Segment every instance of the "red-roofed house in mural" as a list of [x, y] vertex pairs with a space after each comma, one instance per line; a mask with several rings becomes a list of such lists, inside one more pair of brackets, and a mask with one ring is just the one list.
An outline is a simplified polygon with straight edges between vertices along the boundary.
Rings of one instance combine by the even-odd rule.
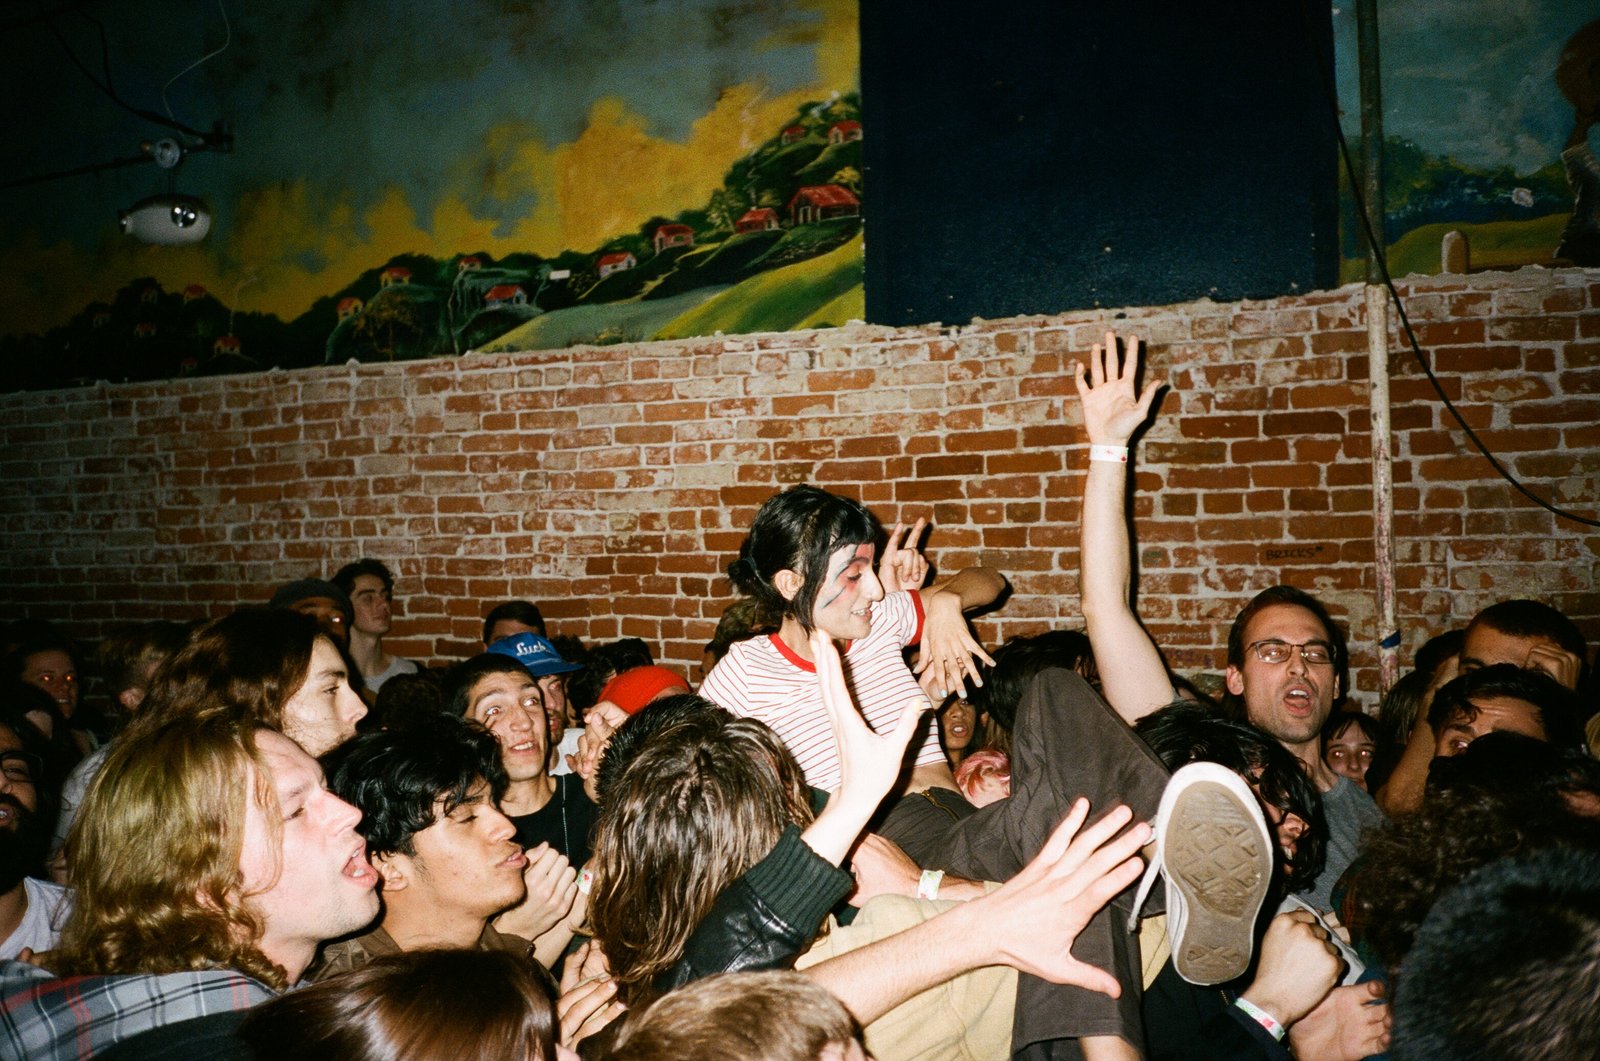
[[655, 231], [653, 243], [657, 254], [670, 247], [686, 246], [694, 246], [694, 231], [690, 226], [681, 224], [668, 224], [659, 226]]
[[404, 267], [395, 266], [383, 270], [379, 277], [380, 287], [387, 287], [399, 284], [409, 284], [412, 276], [411, 270]]
[[337, 305], [337, 318], [342, 321], [352, 317], [360, 313], [363, 307], [362, 299], [352, 296], [347, 296], [339, 301]]
[[183, 299], [185, 303], [192, 302], [204, 298], [208, 293], [206, 288], [202, 284], [194, 283], [185, 287], [183, 294]]
[[638, 264], [634, 254], [627, 252], [614, 252], [602, 256], [597, 263], [597, 270], [599, 277], [604, 278], [616, 272], [632, 269]]
[[828, 140], [831, 145], [841, 145], [845, 143], [861, 141], [862, 137], [862, 126], [859, 121], [850, 120], [834, 123], [828, 130]]
[[858, 216], [860, 211], [860, 200], [847, 189], [835, 184], [802, 187], [789, 202], [788, 207], [792, 223], [798, 225], [811, 223], [832, 218]]
[[495, 308], [508, 305], [521, 306], [527, 303], [526, 293], [520, 285], [506, 284], [499, 284], [489, 289], [484, 296], [484, 302], [485, 308]]
[[774, 209], [766, 207], [748, 209], [735, 223], [735, 232], [742, 233], [777, 230], [780, 226], [779, 217]]

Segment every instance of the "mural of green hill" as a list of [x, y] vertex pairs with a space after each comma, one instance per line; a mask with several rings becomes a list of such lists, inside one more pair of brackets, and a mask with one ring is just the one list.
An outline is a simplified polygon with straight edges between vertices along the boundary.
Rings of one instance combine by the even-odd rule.
[[[710, 335], [716, 332], [737, 333], [776, 331], [818, 326], [814, 320], [826, 311], [830, 314], [838, 309], [857, 308], [851, 317], [862, 318], [863, 242], [859, 233], [847, 243], [823, 255], [752, 276], [666, 324], [653, 337], [663, 339]], [[843, 324], [845, 320], [828, 320], [832, 324]]]
[[[1559, 213], [1522, 221], [1499, 221], [1479, 223], [1434, 223], [1411, 230], [1388, 248], [1389, 275], [1399, 277], [1415, 273], [1432, 275], [1441, 272], [1441, 240], [1446, 232], [1457, 229], [1467, 237], [1470, 253], [1469, 264], [1471, 269], [1513, 268], [1533, 264], [1549, 265], [1571, 213]], [[1360, 281], [1365, 275], [1365, 259], [1346, 259], [1341, 261], [1341, 283]]]

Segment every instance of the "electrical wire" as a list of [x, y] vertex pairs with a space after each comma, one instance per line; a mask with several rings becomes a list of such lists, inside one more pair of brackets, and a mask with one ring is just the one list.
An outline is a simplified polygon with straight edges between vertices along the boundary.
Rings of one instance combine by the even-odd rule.
[[1390, 274], [1385, 249], [1378, 238], [1367, 205], [1363, 199], [1347, 141], [1342, 130], [1337, 94], [1323, 63], [1317, 62], [1317, 67], [1332, 111], [1333, 127], [1350, 187], [1351, 195], [1368, 245], [1378, 266], [1385, 287], [1394, 306], [1414, 357], [1446, 409], [1477, 450], [1502, 478], [1526, 498], [1557, 516], [1586, 526], [1600, 527], [1600, 520], [1589, 518], [1562, 508], [1536, 494], [1510, 472], [1495, 456], [1466, 422], [1437, 379], [1414, 333], [1403, 302]]
[[198, 59], [176, 74], [163, 85], [161, 92], [162, 103], [168, 117], [175, 120], [167, 96], [168, 89], [179, 79], [226, 50], [231, 43], [231, 24], [227, 16], [223, 0], [218, 0], [219, 11], [223, 20], [225, 29], [225, 39], [221, 46]]

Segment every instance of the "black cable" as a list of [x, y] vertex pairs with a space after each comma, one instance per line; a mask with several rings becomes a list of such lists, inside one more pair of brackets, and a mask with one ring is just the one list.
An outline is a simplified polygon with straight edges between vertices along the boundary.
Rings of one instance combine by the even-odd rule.
[[[1600, 527], [1600, 520], [1588, 518], [1561, 508], [1534, 493], [1502, 465], [1463, 418], [1438, 381], [1414, 333], [1401, 297], [1393, 282], [1387, 262], [1385, 249], [1378, 237], [1361, 191], [1347, 142], [1342, 130], [1337, 94], [1333, 87], [1329, 71], [1319, 61], [1316, 65], [1332, 112], [1333, 127], [1357, 212], [1368, 246], [1372, 250], [1385, 286], [1397, 312], [1414, 357], [1445, 407], [1475, 447], [1501, 477], [1526, 498], [1557, 516], [1588, 526]], [[1307, 13], [1308, 38], [1314, 41]], [[1301, 9], [1309, 11], [1309, 4]]]
[[108, 47], [103, 25], [90, 16], [79, 11], [79, 16], [93, 23], [99, 30], [106, 79], [104, 84], [90, 72], [72, 49], [53, 20], [47, 23], [52, 33], [71, 61], [87, 79], [119, 106], [133, 114], [146, 120], [173, 129], [204, 143], [210, 143], [210, 136], [181, 123], [151, 111], [135, 107], [124, 101], [116, 92], [111, 82]]

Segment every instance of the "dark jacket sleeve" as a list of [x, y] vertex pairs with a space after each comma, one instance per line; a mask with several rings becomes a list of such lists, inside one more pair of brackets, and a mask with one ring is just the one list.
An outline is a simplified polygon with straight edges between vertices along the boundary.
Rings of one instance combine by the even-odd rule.
[[848, 894], [854, 883], [850, 874], [821, 858], [805, 844], [796, 825], [787, 827], [770, 853], [724, 891], [690, 937], [678, 962], [656, 978], [655, 987], [659, 994], [718, 972], [789, 968], [799, 954], [811, 943], [828, 911]]

